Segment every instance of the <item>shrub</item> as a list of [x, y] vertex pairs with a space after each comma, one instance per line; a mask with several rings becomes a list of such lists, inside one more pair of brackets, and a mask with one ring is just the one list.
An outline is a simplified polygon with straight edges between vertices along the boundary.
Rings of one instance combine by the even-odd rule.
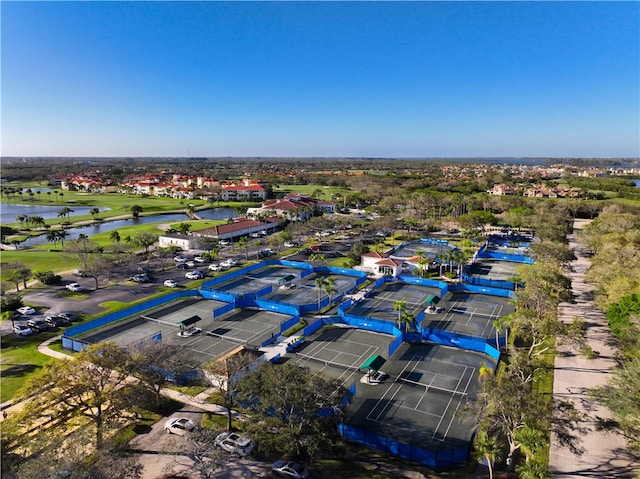
[[52, 271], [43, 271], [41, 272], [35, 272], [34, 274], [35, 278], [39, 280], [43, 284], [49, 285], [52, 284], [58, 284], [61, 280], [61, 276], [56, 274]]

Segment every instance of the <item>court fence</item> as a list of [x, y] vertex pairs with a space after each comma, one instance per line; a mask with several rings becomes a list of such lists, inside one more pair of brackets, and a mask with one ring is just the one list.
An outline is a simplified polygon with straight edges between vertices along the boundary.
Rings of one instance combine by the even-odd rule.
[[492, 278], [484, 278], [475, 276], [471, 276], [467, 274], [463, 274], [461, 277], [463, 282], [471, 285], [484, 286], [492, 288], [496, 288], [510, 290], [516, 290], [516, 283], [512, 281], [491, 279]]
[[338, 426], [339, 433], [347, 440], [368, 446], [427, 466], [437, 470], [467, 464], [470, 453], [470, 443], [462, 443], [454, 447], [445, 449], [430, 449], [407, 444], [403, 443], [391, 438], [374, 433], [362, 428], [343, 423]]
[[530, 257], [525, 255], [512, 254], [506, 253], [501, 253], [496, 251], [492, 251], [488, 250], [488, 243], [484, 243], [477, 251], [474, 257], [482, 259], [494, 259], [514, 262], [528, 264], [533, 264], [534, 260]]

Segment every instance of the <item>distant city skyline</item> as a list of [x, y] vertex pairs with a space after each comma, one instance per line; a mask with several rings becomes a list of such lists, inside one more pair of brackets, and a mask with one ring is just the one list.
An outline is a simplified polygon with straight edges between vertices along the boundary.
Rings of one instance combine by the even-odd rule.
[[2, 27], [2, 135], [1, 156], [171, 157], [351, 157], [402, 158], [507, 157], [589, 157], [632, 158], [640, 156], [640, 3], [632, 1], [574, 2], [77, 2], [5, 2], [0, 2]]

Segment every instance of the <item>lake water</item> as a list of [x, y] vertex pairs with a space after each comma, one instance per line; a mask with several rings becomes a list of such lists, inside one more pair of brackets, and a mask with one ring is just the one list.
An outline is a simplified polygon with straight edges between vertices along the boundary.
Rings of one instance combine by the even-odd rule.
[[633, 180], [632, 181], [636, 184], [634, 185], [638, 188], [640, 188], [640, 179], [635, 179]]
[[[0, 203], [0, 223], [5, 224], [17, 222], [16, 217], [21, 215], [34, 216], [40, 216], [46, 219], [58, 218], [58, 213], [64, 206], [53, 206], [38, 204], [12, 204]], [[73, 211], [72, 216], [79, 215], [88, 215], [90, 210], [94, 207], [76, 206], [69, 206]], [[103, 208], [99, 207], [99, 211], [106, 211], [110, 208]]]
[[[181, 213], [174, 213], [140, 217], [137, 220], [132, 218], [128, 219], [111, 221], [79, 227], [70, 228], [66, 229], [68, 235], [64, 241], [74, 240], [78, 238], [80, 234], [89, 236], [122, 228], [128, 226], [157, 223], [171, 223], [189, 220], [188, 215]], [[210, 209], [198, 211], [198, 215], [204, 219], [223, 219], [234, 218], [238, 216], [237, 212], [232, 208], [212, 208]], [[30, 246], [48, 243], [46, 239], [46, 234], [28, 239], [19, 246]]]

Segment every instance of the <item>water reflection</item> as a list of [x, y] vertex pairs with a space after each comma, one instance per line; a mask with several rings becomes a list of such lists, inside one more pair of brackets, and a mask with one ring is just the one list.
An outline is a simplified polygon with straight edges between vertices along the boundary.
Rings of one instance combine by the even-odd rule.
[[[172, 223], [189, 220], [188, 215], [181, 213], [172, 213], [140, 217], [136, 219], [131, 218], [106, 222], [79, 227], [75, 227], [66, 229], [68, 235], [64, 241], [75, 240], [82, 234], [89, 236], [95, 235], [99, 233], [107, 232], [128, 226], [158, 223]], [[236, 211], [232, 208], [211, 208], [213, 209], [202, 210], [197, 212], [200, 217], [204, 219], [213, 219], [213, 220], [234, 218], [238, 216]], [[39, 236], [30, 238], [19, 245], [21, 246], [31, 246], [48, 243], [45, 234]]]

